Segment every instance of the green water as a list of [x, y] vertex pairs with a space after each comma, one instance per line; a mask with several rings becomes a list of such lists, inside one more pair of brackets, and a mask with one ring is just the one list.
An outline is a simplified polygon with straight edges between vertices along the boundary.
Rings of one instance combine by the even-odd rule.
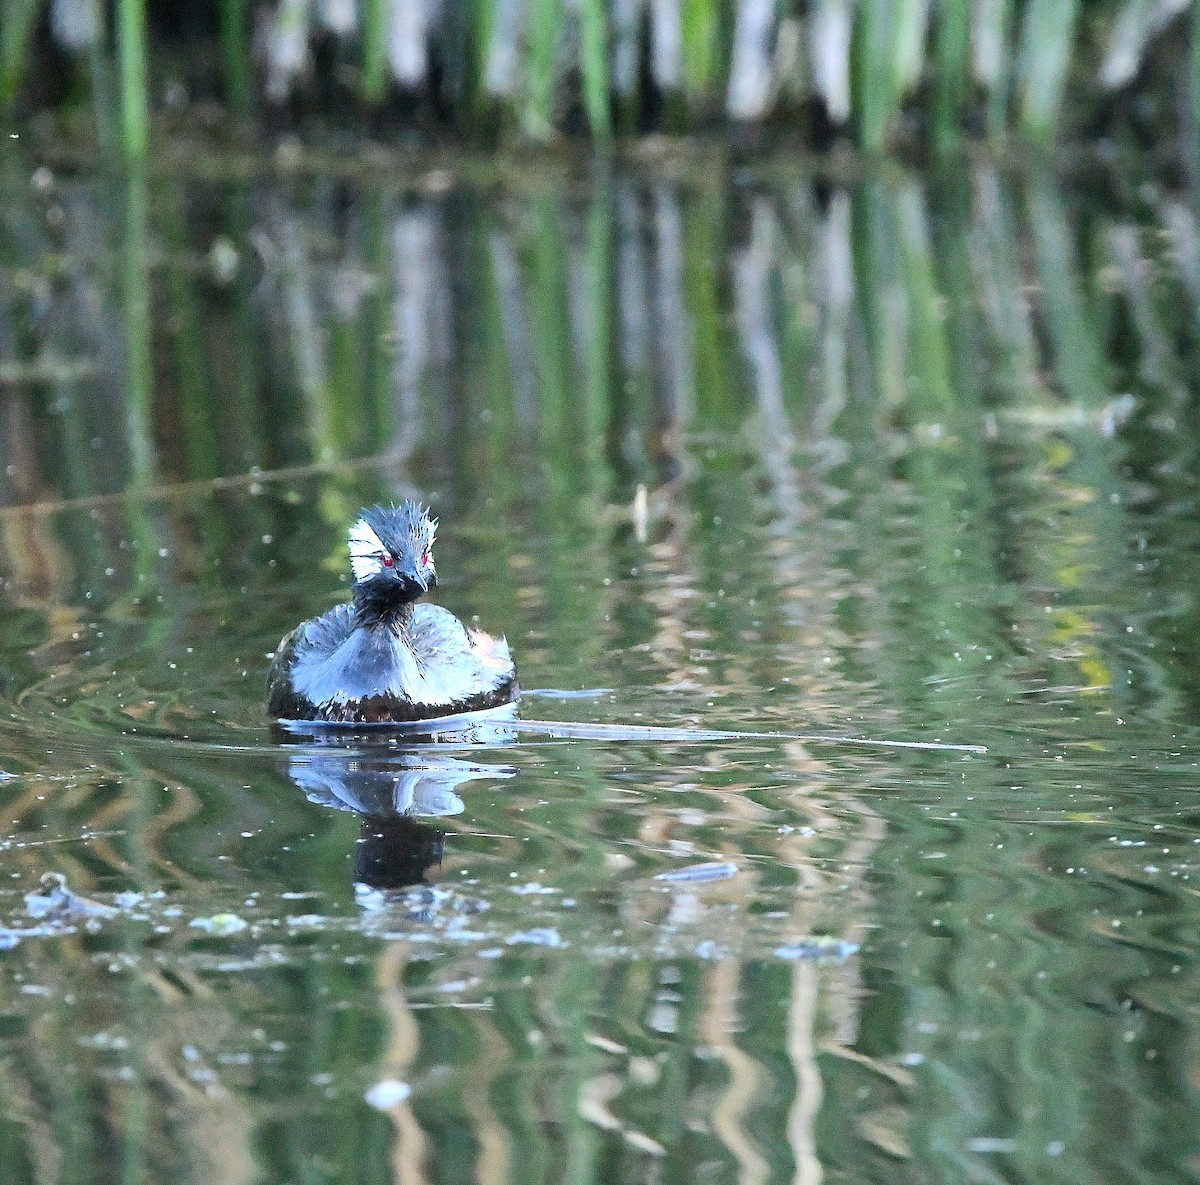
[[[1154, 179], [962, 165], [941, 177], [886, 168], [821, 179], [780, 158], [749, 168], [701, 154], [630, 166], [381, 163], [365, 170], [225, 170], [201, 155], [125, 183], [37, 164], [10, 151], [0, 175], [0, 574], [0, 1177], [7, 1182], [394, 1182], [1176, 1182], [1200, 1177], [1200, 680], [1196, 369], [1200, 330], [1200, 231], [1189, 199]], [[769, 739], [569, 739], [491, 731], [448, 745], [345, 750], [277, 739], [263, 713], [264, 672], [281, 633], [347, 596], [346, 528], [364, 502], [429, 497], [440, 517], [437, 602], [509, 638], [532, 718], [979, 744], [986, 755]], [[94, 905], [43, 906], [49, 871]]]

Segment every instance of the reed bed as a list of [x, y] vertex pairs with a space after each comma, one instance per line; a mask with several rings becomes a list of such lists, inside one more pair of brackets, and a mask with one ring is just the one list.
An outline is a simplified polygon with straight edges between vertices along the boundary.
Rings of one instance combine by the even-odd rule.
[[616, 134], [781, 127], [817, 141], [844, 135], [869, 150], [912, 139], [950, 148], [965, 135], [996, 136], [1012, 131], [1043, 142], [1063, 133], [1091, 133], [1121, 112], [1143, 131], [1161, 134], [1200, 109], [1200, 34], [1192, 0], [1027, 0], [785, 0], [477, 0], [210, 0], [205, 4], [163, 3], [147, 31], [146, 0], [121, 0], [110, 8], [94, 0], [7, 0], [0, 30], [0, 108], [67, 105], [90, 93], [98, 120], [115, 130], [127, 156], [145, 153], [147, 109], [161, 95], [219, 101], [239, 120], [287, 118], [317, 110], [354, 122], [380, 116], [475, 136], [542, 140], [582, 132], [601, 144]]

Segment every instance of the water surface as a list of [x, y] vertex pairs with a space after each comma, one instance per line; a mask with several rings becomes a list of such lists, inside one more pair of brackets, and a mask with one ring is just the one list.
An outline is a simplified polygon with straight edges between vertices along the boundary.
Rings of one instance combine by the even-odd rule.
[[[271, 169], [229, 182], [214, 168], [118, 183], [10, 157], [0, 178], [0, 835], [8, 877], [0, 897], [0, 1159], [11, 1182], [444, 1182], [1189, 1181], [1199, 1173], [1197, 706], [1196, 344], [1200, 254], [1193, 208], [1163, 184], [1108, 187], [979, 165], [942, 178], [883, 168], [843, 184], [777, 161], [746, 169], [717, 158], [598, 170], [540, 164], [502, 177], [450, 163], [360, 174]], [[536, 719], [665, 726], [676, 735], [576, 739], [492, 729], [443, 743], [327, 744], [275, 735], [262, 709], [267, 658], [286, 629], [347, 596], [346, 528], [364, 502], [429, 497], [440, 517], [437, 601], [509, 638]], [[973, 744], [987, 753], [877, 749], [773, 738], [695, 739], [693, 728]]]

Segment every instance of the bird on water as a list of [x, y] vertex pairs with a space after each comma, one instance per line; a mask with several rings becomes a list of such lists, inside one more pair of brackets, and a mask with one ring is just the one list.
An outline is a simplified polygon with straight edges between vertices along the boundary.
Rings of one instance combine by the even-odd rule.
[[446, 608], [417, 600], [437, 583], [432, 551], [437, 523], [421, 505], [407, 500], [401, 506], [365, 508], [349, 534], [354, 599], [292, 629], [278, 645], [268, 680], [268, 711], [275, 719], [346, 724], [408, 722], [491, 708], [515, 701], [520, 695], [514, 664], [505, 640], [466, 626]]

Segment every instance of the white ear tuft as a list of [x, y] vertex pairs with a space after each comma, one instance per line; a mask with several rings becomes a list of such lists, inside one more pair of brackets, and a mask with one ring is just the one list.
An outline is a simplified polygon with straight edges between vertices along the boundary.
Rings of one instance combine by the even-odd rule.
[[382, 542], [374, 530], [365, 519], [359, 519], [350, 530], [349, 539], [351, 564], [355, 580], [362, 581], [369, 579], [381, 570], [381, 560], [386, 551]]

